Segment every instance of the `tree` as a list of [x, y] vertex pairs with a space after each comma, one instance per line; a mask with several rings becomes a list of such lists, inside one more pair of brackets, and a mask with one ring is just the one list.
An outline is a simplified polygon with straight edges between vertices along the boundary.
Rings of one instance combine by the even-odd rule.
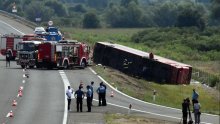
[[108, 11], [106, 15], [107, 22], [113, 27], [140, 27], [142, 24], [141, 20], [142, 22], [143, 15], [142, 11], [136, 3], [137, 2], [131, 1], [127, 7], [122, 7], [124, 6], [119, 7], [116, 5], [111, 6]]
[[108, 1], [110, 0], [87, 0], [87, 4], [90, 8], [91, 7], [98, 9], [106, 8], [108, 4]]
[[35, 21], [35, 17], [36, 18], [40, 17], [42, 21], [49, 21], [52, 16], [54, 15], [54, 11], [51, 9], [47, 7], [44, 7], [44, 4], [42, 2], [38, 2], [34, 1], [35, 2], [31, 2], [29, 5], [25, 6], [25, 16], [32, 21]]
[[52, 8], [57, 16], [59, 16], [63, 17], [67, 16], [66, 7], [65, 9], [64, 5], [57, 1], [49, 1], [45, 3], [46, 6]]
[[136, 3], [137, 4], [138, 4], [138, 0], [121, 0], [121, 6], [125, 7], [129, 7], [127, 6], [132, 2]]
[[88, 12], [90, 13], [86, 13], [84, 16], [83, 21], [83, 28], [96, 28], [100, 27], [100, 21], [97, 15], [93, 12]]
[[220, 20], [220, 0], [213, 0], [212, 4], [211, 15], [212, 19], [214, 19], [214, 20], [219, 22]]
[[83, 13], [85, 13], [87, 11], [85, 7], [81, 4], [79, 4], [73, 7], [69, 7], [69, 9], [67, 9], [71, 12], [72, 11]]
[[157, 6], [160, 6], [158, 7], [154, 7], [153, 12], [154, 14], [153, 19], [156, 24], [161, 27], [173, 26], [175, 25], [178, 13], [177, 10], [177, 6], [174, 4], [170, 2], [166, 3], [163, 4]]
[[199, 6], [197, 6], [193, 4], [186, 4], [188, 5], [181, 6], [179, 11], [180, 11], [177, 17], [177, 24], [175, 24], [179, 27], [187, 27], [196, 26], [202, 30], [205, 28], [206, 24], [205, 15], [205, 11]]

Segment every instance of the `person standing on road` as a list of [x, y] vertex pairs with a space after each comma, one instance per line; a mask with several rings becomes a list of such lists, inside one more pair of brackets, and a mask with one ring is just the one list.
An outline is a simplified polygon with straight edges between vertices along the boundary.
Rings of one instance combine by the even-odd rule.
[[105, 89], [103, 99], [103, 104], [101, 105], [106, 106], [107, 105], [106, 100], [106, 89], [107, 89], [106, 85], [102, 82], [101, 82]]
[[92, 92], [90, 88], [91, 88], [88, 84], [86, 88], [87, 88], [86, 96], [87, 98], [87, 105], [88, 111], [86, 112], [91, 112], [91, 100]]
[[93, 88], [94, 82], [92, 80], [90, 87], [92, 93], [91, 94], [91, 106], [93, 106], [92, 101], [93, 103], [93, 95], [94, 91]]
[[79, 89], [76, 91], [74, 95], [76, 99], [77, 108], [77, 112], [79, 112], [79, 108], [81, 113], [82, 111], [82, 107], [84, 95], [84, 93], [81, 89], [83, 88], [79, 86]]
[[187, 124], [187, 122], [188, 110], [190, 113], [189, 108], [189, 102], [188, 104], [187, 99], [184, 99], [182, 105], [182, 114], [183, 124]]
[[66, 92], [68, 103], [68, 111], [71, 111], [70, 107], [71, 103], [71, 99], [73, 92], [73, 90], [69, 85], [68, 88]]
[[103, 85], [103, 82], [101, 82], [99, 87], [96, 92], [98, 93], [99, 99], [99, 106], [106, 106], [106, 101], [105, 96], [106, 92], [106, 88], [104, 87], [107, 87]]
[[200, 122], [200, 117], [201, 113], [200, 109], [201, 107], [200, 102], [199, 104], [198, 100], [195, 100], [194, 107], [193, 105], [194, 110], [195, 124], [199, 124]]
[[7, 51], [6, 54], [6, 67], [8, 67], [9, 66], [10, 68], [10, 62], [11, 56], [9, 51]]
[[[198, 101], [199, 94], [194, 90], [196, 89], [193, 89], [192, 98], [192, 106], [194, 106], [195, 101]], [[194, 113], [194, 108], [193, 111]]]

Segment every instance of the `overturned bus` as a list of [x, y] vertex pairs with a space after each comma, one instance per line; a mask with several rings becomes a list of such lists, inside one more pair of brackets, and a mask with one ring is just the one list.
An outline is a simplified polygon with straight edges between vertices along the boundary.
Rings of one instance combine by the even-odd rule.
[[177, 84], [189, 84], [191, 79], [192, 69], [193, 68], [189, 65], [178, 62], [158, 56], [152, 54], [131, 48], [121, 45], [112, 43], [104, 42], [97, 42], [94, 47], [93, 57], [93, 61], [98, 64], [100, 64], [111, 67], [132, 76], [139, 77], [143, 78], [150, 81], [155, 81], [160, 83]]

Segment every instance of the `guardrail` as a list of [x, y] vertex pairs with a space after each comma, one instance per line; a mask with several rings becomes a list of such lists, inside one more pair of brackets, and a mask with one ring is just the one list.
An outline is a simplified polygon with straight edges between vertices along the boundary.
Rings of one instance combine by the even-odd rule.
[[21, 23], [29, 27], [35, 29], [33, 28], [37, 27], [37, 24], [26, 19], [17, 15], [10, 13], [9, 13], [5, 11], [0, 10], [0, 15], [7, 16], [5, 17], [11, 18], [19, 22], [20, 23]]

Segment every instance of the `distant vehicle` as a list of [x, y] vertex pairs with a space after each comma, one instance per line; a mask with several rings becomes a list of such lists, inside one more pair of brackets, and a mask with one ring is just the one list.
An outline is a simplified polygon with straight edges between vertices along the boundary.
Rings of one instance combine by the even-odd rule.
[[69, 67], [78, 66], [84, 68], [88, 65], [90, 48], [87, 44], [71, 40], [61, 40], [63, 41], [55, 42], [45, 42], [39, 45], [38, 58], [37, 67], [45, 67], [49, 69], [54, 68], [61, 68], [68, 69]]
[[168, 59], [158, 56], [152, 54], [154, 53], [149, 53], [138, 50], [121, 45], [112, 43], [104, 42], [97, 42], [95, 45], [93, 53], [93, 59], [95, 63], [100, 64], [114, 68], [119, 70], [129, 75], [155, 81], [162, 83], [179, 84], [189, 84], [191, 79], [192, 70], [191, 66], [183, 63], [177, 62], [173, 60]]
[[14, 59], [16, 58], [17, 50], [17, 44], [22, 41], [23, 41], [23, 39], [22, 35], [12, 34], [6, 34], [2, 36], [1, 37], [0, 50], [1, 54], [5, 56], [6, 55], [6, 51], [7, 51], [11, 52], [9, 54], [13, 57], [10, 59]]
[[34, 68], [35, 64], [36, 66], [38, 52], [38, 48], [39, 44], [40, 44], [44, 41], [35, 41], [31, 40], [33, 41], [23, 41], [18, 43], [17, 48], [17, 55], [16, 62], [17, 60], [17, 65], [21, 65], [22, 68], [24, 68], [28, 66], [30, 68]]
[[37, 35], [41, 34], [45, 34], [46, 32], [44, 28], [45, 27], [36, 27], [34, 31], [34, 34], [38, 34]]
[[58, 41], [62, 40], [62, 35], [60, 31], [59, 31], [57, 27], [48, 26], [46, 29], [46, 33], [41, 36], [46, 39], [48, 41]]

